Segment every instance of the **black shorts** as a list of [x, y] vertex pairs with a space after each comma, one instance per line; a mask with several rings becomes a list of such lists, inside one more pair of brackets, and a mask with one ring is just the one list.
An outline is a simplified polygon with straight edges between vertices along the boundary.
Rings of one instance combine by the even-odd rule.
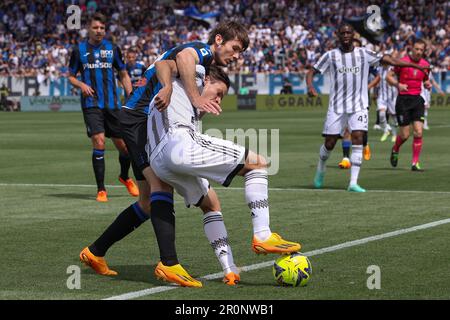
[[120, 122], [119, 121], [119, 109], [111, 109], [107, 108], [101, 109], [97, 107], [92, 107], [88, 108], [84, 108], [82, 109], [88, 137], [91, 137], [96, 134], [101, 133], [105, 133], [105, 136], [109, 138], [122, 138]]
[[424, 112], [425, 108], [424, 106], [425, 100], [419, 95], [398, 95], [395, 106], [396, 114], [397, 119], [399, 126], [407, 126], [413, 122], [418, 121], [424, 121]]
[[145, 168], [150, 166], [148, 156], [146, 151], [147, 139], [147, 115], [141, 111], [141, 112], [124, 108], [121, 108], [119, 115], [120, 123], [122, 130], [122, 136], [127, 146], [127, 148], [133, 163], [139, 170], [139, 172], [134, 172], [136, 180], [145, 180], [145, 178], [142, 174], [142, 172]]

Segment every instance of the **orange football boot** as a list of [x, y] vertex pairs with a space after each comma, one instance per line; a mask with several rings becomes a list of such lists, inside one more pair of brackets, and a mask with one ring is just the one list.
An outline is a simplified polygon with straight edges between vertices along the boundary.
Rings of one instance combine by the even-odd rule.
[[231, 286], [237, 285], [240, 281], [240, 275], [236, 273], [232, 272], [230, 272], [223, 278], [223, 282], [228, 285]]
[[124, 185], [126, 186], [127, 190], [131, 196], [136, 197], [140, 196], [139, 195], [139, 190], [137, 186], [134, 181], [130, 178], [129, 178], [126, 180], [125, 180], [120, 177], [119, 176], [119, 181]]
[[89, 249], [88, 247], [85, 247], [81, 252], [79, 256], [81, 262], [90, 267], [98, 274], [108, 276], [114, 276], [118, 274], [116, 271], [109, 269], [105, 259], [102, 257], [98, 257], [93, 254]]
[[202, 283], [190, 276], [184, 268], [179, 264], [172, 266], [166, 266], [159, 262], [155, 270], [155, 274], [157, 279], [169, 282], [178, 284], [185, 287], [202, 287]]
[[264, 241], [257, 239], [254, 235], [252, 243], [252, 249], [255, 253], [260, 254], [274, 253], [279, 254], [288, 254], [294, 252], [300, 251], [301, 245], [298, 243], [292, 242], [282, 239], [282, 237], [276, 233], [272, 233], [270, 237]]
[[102, 191], [98, 191], [96, 199], [96, 201], [101, 202], [107, 202], [108, 200], [107, 196], [107, 192], [104, 190], [100, 190]]

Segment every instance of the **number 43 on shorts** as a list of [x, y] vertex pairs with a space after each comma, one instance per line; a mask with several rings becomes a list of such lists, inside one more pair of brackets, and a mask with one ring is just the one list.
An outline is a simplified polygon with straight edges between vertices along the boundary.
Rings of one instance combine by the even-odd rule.
[[368, 123], [368, 115], [360, 115], [357, 119], [358, 121], [365, 124]]

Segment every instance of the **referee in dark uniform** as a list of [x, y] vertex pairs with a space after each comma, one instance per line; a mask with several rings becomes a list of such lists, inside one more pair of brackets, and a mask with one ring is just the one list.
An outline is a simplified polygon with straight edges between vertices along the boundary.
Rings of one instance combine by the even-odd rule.
[[[133, 180], [129, 178], [128, 173], [130, 166], [130, 158], [125, 144], [122, 138], [120, 123], [118, 119], [120, 108], [120, 101], [115, 81], [114, 68], [118, 71], [119, 77], [127, 96], [132, 92], [131, 82], [125, 67], [120, 49], [109, 41], [104, 39], [106, 20], [105, 16], [99, 13], [95, 13], [88, 22], [88, 39], [74, 46], [71, 54], [69, 68], [70, 73], [68, 79], [73, 86], [78, 88], [82, 91], [81, 101], [82, 109], [88, 137], [90, 137], [93, 145], [92, 162], [98, 189], [97, 194], [97, 201], [104, 202], [108, 201], [104, 183], [105, 169], [104, 153], [105, 149], [105, 137], [110, 137], [118, 150], [121, 169], [119, 181], [127, 187], [129, 193], [133, 196], [139, 196], [139, 191]], [[81, 81], [76, 78], [77, 73], [81, 73]]]

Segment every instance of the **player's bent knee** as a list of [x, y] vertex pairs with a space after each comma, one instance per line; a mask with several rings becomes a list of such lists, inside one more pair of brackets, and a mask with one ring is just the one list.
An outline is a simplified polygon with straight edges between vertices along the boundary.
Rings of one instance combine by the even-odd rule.
[[267, 168], [268, 164], [266, 158], [263, 156], [255, 153], [251, 151], [249, 151], [247, 158], [245, 161], [245, 164], [244, 168], [248, 170], [261, 169]]

